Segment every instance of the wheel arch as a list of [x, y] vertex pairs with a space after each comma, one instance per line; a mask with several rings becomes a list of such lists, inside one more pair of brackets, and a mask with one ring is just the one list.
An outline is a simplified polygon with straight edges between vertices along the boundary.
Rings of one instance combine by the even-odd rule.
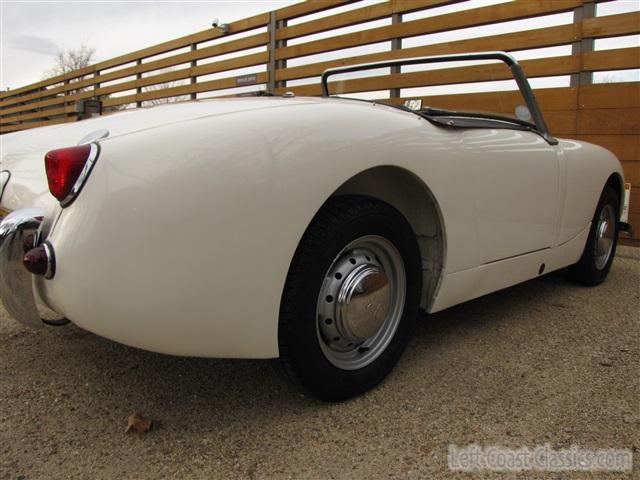
[[605, 184], [603, 190], [610, 186], [617, 192], [618, 192], [618, 196], [620, 203], [619, 209], [619, 213], [622, 213], [622, 209], [624, 200], [624, 182], [622, 177], [619, 173], [615, 172], [610, 175]]
[[407, 220], [414, 231], [422, 260], [423, 286], [421, 306], [427, 309], [433, 301], [440, 284], [446, 261], [446, 233], [441, 209], [434, 195], [427, 185], [411, 171], [391, 165], [373, 167], [356, 174], [347, 180], [331, 194], [330, 198], [342, 195], [361, 195], [384, 201], [398, 210]]

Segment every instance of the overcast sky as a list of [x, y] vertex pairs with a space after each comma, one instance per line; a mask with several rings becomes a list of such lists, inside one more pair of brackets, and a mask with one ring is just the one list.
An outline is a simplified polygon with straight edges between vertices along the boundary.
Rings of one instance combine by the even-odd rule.
[[1, 49], [0, 54], [0, 89], [15, 88], [41, 80], [44, 72], [53, 67], [53, 59], [59, 49], [76, 48], [83, 43], [96, 49], [96, 60], [101, 61], [148, 46], [209, 28], [212, 19], [218, 18], [223, 22], [228, 22], [295, 3], [301, 0], [271, 0], [183, 1], [179, 2], [151, 1], [10, 1], [0, 0]]

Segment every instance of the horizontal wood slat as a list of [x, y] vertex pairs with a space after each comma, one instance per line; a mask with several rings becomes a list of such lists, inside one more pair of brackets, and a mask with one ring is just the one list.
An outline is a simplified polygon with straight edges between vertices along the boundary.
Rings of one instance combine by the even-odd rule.
[[585, 52], [582, 57], [583, 58], [582, 71], [599, 71], [640, 68], [640, 47], [635, 48], [624, 48], [612, 50]]
[[[223, 89], [232, 88], [237, 87], [235, 76], [226, 78], [177, 86], [140, 93], [139, 94], [105, 98], [103, 101], [103, 106], [112, 106], [162, 98]], [[82, 92], [64, 97], [60, 97], [40, 102], [39, 105], [46, 106], [71, 101], [77, 101], [82, 99], [91, 98], [95, 95], [104, 95], [118, 91], [132, 90], [134, 88], [123, 88], [119, 85], [118, 85]], [[256, 84], [266, 83], [268, 80], [267, 72], [257, 73], [257, 79]], [[6, 110], [10, 112], [27, 108], [24, 106]], [[137, 82], [126, 82], [132, 84]]]
[[0, 133], [7, 133], [15, 131], [25, 130], [26, 129], [40, 127], [73, 122], [77, 121], [77, 115], [76, 115], [66, 117], [52, 120], [48, 120], [30, 123], [24, 123], [16, 125], [4, 125], [0, 126]]
[[[403, 103], [408, 98], [421, 98], [424, 105], [463, 111], [488, 111], [514, 114], [516, 106], [524, 104], [523, 97], [519, 91], [504, 91], [500, 92], [487, 92], [431, 96], [391, 99], [381, 100], [384, 102], [398, 105]], [[536, 90], [536, 98], [544, 112], [568, 110], [577, 110], [578, 88], [569, 88], [552, 88]]]
[[[482, 65], [442, 69], [371, 77], [330, 82], [330, 90], [332, 94], [344, 94], [387, 89], [392, 88], [405, 88], [489, 81], [511, 79], [512, 77], [510, 70], [503, 64], [488, 64]], [[529, 77], [564, 75], [580, 72], [580, 56], [565, 56], [524, 61], [520, 63]], [[281, 89], [275, 91], [284, 93], [283, 90], [292, 91], [299, 95], [319, 95], [321, 91], [320, 84], [312, 84]]]
[[[193, 93], [197, 93], [206, 92], [236, 87], [236, 77], [232, 77], [221, 79], [208, 81], [151, 91], [126, 96], [106, 98], [103, 102], [103, 106], [113, 106], [145, 101], [168, 97], [186, 95]], [[256, 84], [265, 84], [268, 80], [268, 74], [265, 72], [256, 74], [257, 79]]]
[[[296, 79], [321, 75], [324, 69], [355, 64], [410, 57], [492, 50], [499, 50], [510, 51], [528, 48], [539, 48], [566, 44], [579, 40], [582, 31], [587, 29], [592, 36], [598, 36], [603, 29], [613, 25], [620, 25], [625, 26], [614, 31], [620, 34], [635, 33], [628, 25], [635, 25], [635, 30], [640, 30], [640, 16], [634, 13], [616, 15], [585, 20], [582, 24], [569, 24], [492, 36], [488, 36], [403, 49], [398, 51], [392, 51], [346, 58], [279, 70], [275, 79], [282, 80]], [[626, 68], [624, 63], [631, 63], [630, 68], [634, 68], [635, 60], [626, 58], [635, 53], [624, 49], [620, 49], [618, 58], [612, 60], [617, 68]], [[589, 66], [591, 70], [606, 69], [604, 62], [607, 58], [601, 55], [595, 59], [604, 65], [594, 65], [592, 61]], [[611, 17], [615, 17], [616, 22], [609, 21]], [[588, 27], [583, 26], [588, 23]]]
[[84, 99], [91, 98], [95, 95], [94, 90], [87, 90], [85, 91], [66, 96], [61, 95], [52, 97], [45, 100], [40, 101], [35, 104], [30, 104], [8, 108], [2, 111], [2, 117], [0, 118], [0, 122], [5, 123], [5, 115], [11, 115], [17, 113], [31, 111], [38, 108], [47, 107], [55, 105], [59, 105]]
[[619, 160], [626, 162], [640, 162], [640, 136], [631, 134], [607, 134], [598, 133], [594, 134], [580, 134], [575, 138], [599, 145], [609, 150], [617, 156]]
[[[266, 52], [254, 55], [217, 63], [204, 65], [196, 67], [172, 71], [131, 81], [123, 82], [92, 90], [87, 90], [65, 96], [59, 96], [38, 103], [38, 106], [77, 101], [81, 99], [107, 95], [112, 93], [164, 83], [174, 82], [179, 80], [202, 75], [221, 72], [230, 69], [258, 65], [264, 60], [267, 55]], [[29, 110], [34, 107], [30, 104], [29, 105], [17, 107], [0, 112], [4, 114]], [[4, 117], [0, 119], [3, 123], [10, 120]]]
[[[120, 56], [62, 75], [6, 92], [0, 93], [0, 99], [10, 97], [20, 93], [69, 80], [128, 63], [188, 46], [192, 44], [204, 42], [225, 36], [219, 29], [211, 28], [200, 32], [182, 37]], [[230, 23], [230, 34], [239, 33], [267, 25], [269, 21], [269, 14], [265, 13]]]
[[9, 123], [35, 119], [40, 118], [47, 120], [50, 119], [46, 117], [53, 117], [64, 114], [75, 113], [75, 105], [71, 105], [55, 108], [45, 109], [38, 111], [30, 113], [22, 114], [15, 115], [2, 118], [2, 124], [7, 124]]
[[291, 20], [306, 15], [323, 11], [351, 3], [355, 3], [356, 0], [307, 0], [309, 1], [302, 2], [279, 9], [275, 11], [277, 20]]
[[551, 133], [556, 136], [561, 138], [574, 137], [576, 134], [576, 112], [572, 110], [568, 111], [550, 111], [545, 114], [545, 119]]
[[[510, 79], [512, 74], [502, 65], [492, 65], [490, 66], [464, 67], [394, 75], [382, 77], [374, 77], [336, 82], [342, 85], [341, 93], [350, 93], [388, 88], [404, 88], [417, 86], [440, 85], [455, 83]], [[258, 65], [267, 59], [266, 53], [261, 53], [235, 59], [184, 69], [100, 88], [64, 96], [59, 96], [37, 103], [39, 107], [60, 104], [100, 95], [106, 95], [127, 90], [221, 71], [241, 66]], [[560, 75], [580, 72], [579, 56], [570, 57], [557, 57], [524, 61], [522, 64], [529, 77]], [[640, 49], [633, 48], [607, 51], [588, 52], [582, 55], [582, 64], [599, 65], [603, 61], [607, 62], [607, 68], [628, 65], [628, 61], [621, 51], [637, 50], [640, 54]], [[320, 85], [315, 84], [297, 87], [282, 88], [278, 91], [291, 90], [301, 95], [316, 95], [320, 93]], [[34, 109], [33, 103], [22, 106], [0, 110], [0, 114], [6, 115]]]
[[[219, 62], [183, 69], [168, 72], [135, 80], [119, 83], [96, 89], [84, 91], [64, 96], [59, 96], [38, 102], [37, 106], [46, 106], [75, 101], [96, 96], [102, 96], [133, 89], [163, 83], [173, 82], [179, 80], [228, 70], [242, 67], [258, 65], [264, 62], [269, 57], [265, 51], [257, 54], [241, 57]], [[0, 110], [0, 114], [5, 115], [18, 112], [30, 110], [34, 108], [34, 104], [27, 104], [27, 105]], [[5, 122], [5, 118], [0, 118], [0, 121]]]
[[406, 13], [427, 8], [460, 2], [461, 0], [390, 0], [392, 1], [367, 6], [362, 8], [332, 15], [315, 20], [279, 29], [276, 36], [278, 40], [290, 39], [312, 34], [320, 33], [326, 31], [381, 19], [389, 16], [395, 13]]
[[[201, 59], [210, 58], [247, 49], [266, 45], [269, 40], [268, 32], [247, 37], [181, 54], [152, 61], [89, 78], [23, 96], [11, 98], [0, 102], [0, 115], [6, 114], [2, 108], [19, 103], [62, 93], [92, 86], [98, 83], [102, 83], [170, 67]], [[220, 67], [217, 71], [223, 71], [244, 66], [240, 57], [214, 63]], [[268, 59], [268, 53], [265, 57], [264, 64]]]
[[544, 14], [561, 12], [570, 10], [582, 4], [582, 0], [540, 0], [536, 1], [524, 1], [500, 4], [426, 18], [368, 30], [340, 35], [329, 38], [276, 49], [276, 58], [280, 60], [337, 50], [357, 46], [367, 45], [397, 38], [403, 38], [430, 33], [434, 33], [472, 26], [479, 26], [509, 20], [528, 18]]
[[640, 134], [640, 108], [609, 109], [597, 109], [579, 110], [577, 120], [577, 134], [612, 134], [635, 135]]
[[[334, 94], [356, 93], [366, 91], [374, 91], [392, 88], [405, 88], [425, 86], [441, 85], [511, 79], [512, 75], [504, 65], [490, 65], [451, 68], [364, 78], [330, 82], [330, 91]], [[606, 61], [607, 69], [613, 69], [629, 63], [627, 59], [618, 54], [618, 50], [589, 52], [579, 55], [527, 60], [520, 62], [528, 77], [532, 77], [567, 75], [581, 72], [585, 57], [594, 70], [602, 69], [597, 66]], [[322, 92], [319, 83], [278, 89], [275, 92], [292, 91], [299, 95], [318, 95]], [[623, 50], [636, 50], [634, 49], [619, 49]]]
[[640, 107], [640, 82], [629, 82], [627, 83], [599, 84], [581, 86], [579, 94], [579, 108], [611, 108]]
[[607, 16], [590, 18], [583, 20], [582, 34], [583, 38], [605, 38], [609, 37], [627, 35], [640, 33], [640, 12], [627, 13]]
[[625, 181], [629, 183], [636, 188], [640, 188], [640, 162], [636, 161], [637, 162], [621, 161], [625, 176]]
[[283, 80], [296, 79], [320, 75], [326, 69], [335, 67], [387, 60], [425, 56], [496, 50], [512, 51], [518, 49], [547, 47], [567, 44], [579, 39], [580, 24], [568, 24], [548, 28], [489, 36], [409, 48], [393, 51], [357, 56], [278, 70], [276, 80]]

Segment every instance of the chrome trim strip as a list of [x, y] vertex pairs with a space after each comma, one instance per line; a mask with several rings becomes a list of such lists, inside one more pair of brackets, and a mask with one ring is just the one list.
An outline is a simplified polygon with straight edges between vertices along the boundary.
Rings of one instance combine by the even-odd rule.
[[47, 259], [47, 268], [43, 278], [47, 279], [51, 279], [55, 274], [55, 260], [54, 253], [53, 249], [51, 245], [47, 240], [42, 245], [46, 253]]
[[[0, 200], [1, 200], [5, 190], [11, 178], [11, 173], [9, 170], [5, 169], [1, 171], [0, 172]], [[6, 180], [2, 180], [2, 175], [6, 173]]]
[[389, 67], [400, 67], [406, 65], [411, 65], [458, 61], [483, 60], [499, 60], [505, 63], [510, 69], [530, 112], [536, 126], [537, 131], [550, 145], [558, 145], [558, 140], [551, 136], [533, 91], [522, 68], [513, 56], [505, 52], [495, 51], [497, 52], [486, 52], [409, 58], [376, 62], [328, 69], [323, 72], [321, 78], [322, 96], [329, 97], [328, 77], [332, 75]]
[[546, 247], [538, 249], [506, 257], [494, 260], [478, 265], [479, 267], [483, 266], [490, 265], [494, 263], [512, 259], [535, 253], [541, 252], [546, 250], [550, 251], [552, 247]]
[[36, 305], [32, 281], [32, 274], [27, 271], [22, 262], [24, 254], [24, 240], [27, 235], [36, 234], [43, 220], [43, 210], [36, 208], [16, 210], [5, 218], [0, 224], [0, 298], [8, 313], [18, 321], [23, 324], [33, 328], [42, 328], [43, 324]]
[[90, 144], [91, 149], [87, 160], [79, 176], [70, 192], [60, 203], [63, 208], [71, 204], [75, 199], [81, 190], [85, 183], [99, 155], [100, 151], [99, 144], [95, 143]]
[[88, 144], [89, 143], [96, 142], [109, 136], [109, 130], [105, 129], [100, 129], [95, 131], [91, 132], [82, 138], [78, 143], [78, 145]]

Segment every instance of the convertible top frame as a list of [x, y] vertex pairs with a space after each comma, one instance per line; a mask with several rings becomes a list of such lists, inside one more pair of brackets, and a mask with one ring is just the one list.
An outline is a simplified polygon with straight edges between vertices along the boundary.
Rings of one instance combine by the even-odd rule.
[[323, 72], [321, 78], [322, 93], [324, 97], [330, 97], [328, 81], [329, 77], [334, 75], [380, 68], [447, 62], [479, 60], [499, 60], [505, 63], [510, 69], [534, 121], [537, 132], [551, 145], [558, 145], [558, 140], [551, 135], [549, 131], [534, 93], [521, 66], [514, 57], [505, 52], [495, 51], [497, 52], [487, 52], [419, 57], [376, 62], [328, 69]]

